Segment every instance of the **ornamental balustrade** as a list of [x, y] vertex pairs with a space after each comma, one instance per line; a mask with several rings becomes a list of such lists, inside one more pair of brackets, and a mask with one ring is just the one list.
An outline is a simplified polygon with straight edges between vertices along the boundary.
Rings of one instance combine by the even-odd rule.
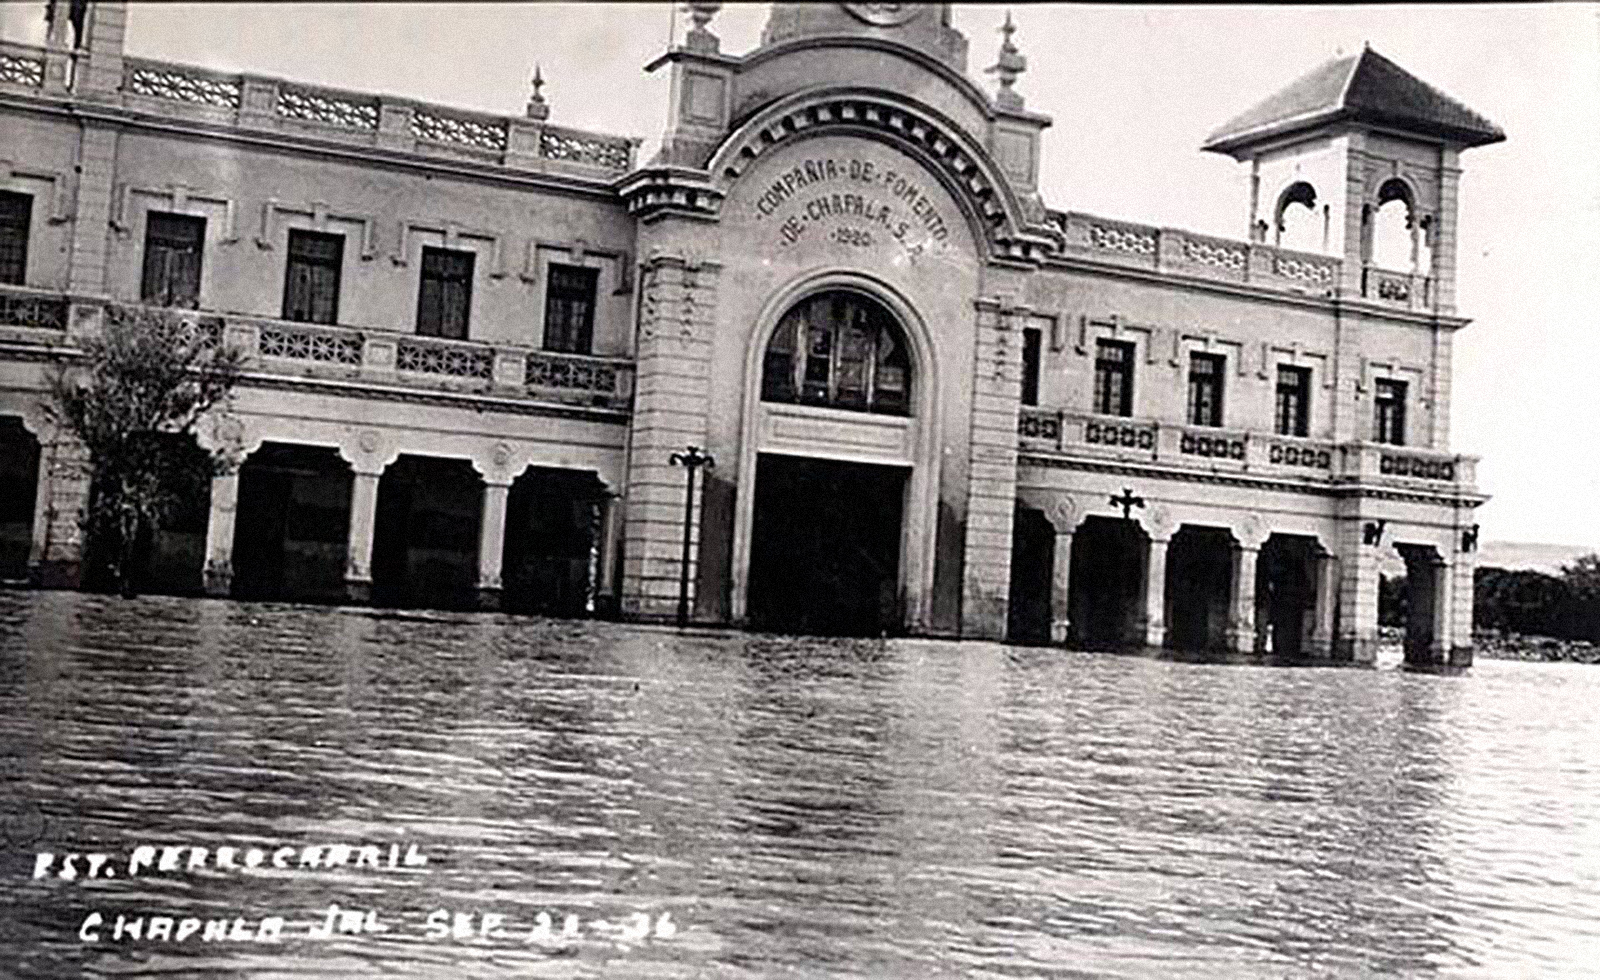
[[1074, 212], [1051, 212], [1051, 219], [1062, 233], [1066, 253], [1112, 263], [1218, 281], [1241, 282], [1320, 296], [1336, 295], [1340, 284], [1342, 263], [1338, 258], [1284, 249], [1269, 245], [1223, 239], [1179, 230], [1143, 225]]
[[69, 300], [63, 295], [32, 290], [27, 287], [0, 286], [0, 327], [22, 327], [65, 332], [68, 324]]
[[1433, 281], [1430, 277], [1418, 274], [1397, 272], [1369, 265], [1363, 269], [1362, 284], [1363, 297], [1388, 305], [1393, 305], [1411, 309], [1428, 309], [1432, 303]]
[[10, 42], [0, 42], [0, 83], [36, 88], [42, 87], [45, 73], [46, 55], [44, 49]]
[[362, 364], [364, 339], [360, 333], [334, 328], [321, 328], [289, 323], [262, 323], [257, 327], [255, 351], [263, 357], [306, 361], [311, 363], [358, 367]]
[[1263, 432], [1161, 423], [1152, 420], [1078, 413], [1045, 407], [1023, 406], [1018, 415], [1018, 447], [1020, 451], [1146, 463], [1205, 472], [1253, 474], [1328, 483], [1351, 482], [1471, 490], [1475, 477], [1475, 458], [1418, 447], [1402, 447], [1365, 443], [1336, 444], [1330, 441]]
[[397, 370], [459, 378], [471, 378], [487, 381], [493, 378], [494, 353], [492, 348], [475, 345], [465, 345], [431, 340], [403, 339], [396, 343], [395, 366]]
[[[124, 59], [123, 93], [140, 100], [140, 108], [215, 121], [224, 112], [241, 128], [301, 131], [310, 123], [318, 137], [427, 155], [467, 155], [517, 169], [569, 168], [578, 172], [603, 172], [609, 178], [632, 169], [639, 140], [582, 131], [520, 116], [499, 116], [365, 93], [344, 91], [260, 76], [217, 73], [192, 66], [135, 58]], [[0, 81], [39, 87], [45, 72], [44, 53], [12, 44], [0, 48]]]

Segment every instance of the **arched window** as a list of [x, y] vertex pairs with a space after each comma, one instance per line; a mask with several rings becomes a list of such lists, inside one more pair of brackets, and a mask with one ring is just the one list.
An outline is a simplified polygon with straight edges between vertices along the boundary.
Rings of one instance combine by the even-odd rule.
[[1276, 245], [1297, 251], [1318, 252], [1325, 250], [1325, 226], [1322, 215], [1318, 213], [1316, 191], [1309, 182], [1297, 181], [1286, 188], [1280, 196], [1276, 210]]
[[1368, 262], [1382, 269], [1400, 272], [1427, 272], [1431, 264], [1431, 251], [1427, 247], [1426, 223], [1418, 215], [1411, 191], [1403, 180], [1391, 178], [1380, 186], [1377, 198], [1377, 209], [1372, 218], [1371, 247]]
[[854, 292], [830, 291], [809, 298], [796, 305], [783, 317], [768, 344], [763, 363], [762, 396], [764, 401], [792, 402], [895, 415], [909, 414], [912, 381], [908, 345], [897, 321], [880, 303]]

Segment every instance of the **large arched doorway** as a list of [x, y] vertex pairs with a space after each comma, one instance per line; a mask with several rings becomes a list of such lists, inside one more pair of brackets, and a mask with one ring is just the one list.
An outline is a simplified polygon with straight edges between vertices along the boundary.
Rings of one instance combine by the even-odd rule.
[[793, 633], [873, 635], [899, 632], [904, 623], [904, 516], [913, 463], [911, 443], [914, 384], [911, 351], [901, 322], [880, 301], [855, 290], [833, 289], [806, 296], [787, 311], [768, 338], [761, 361], [760, 398], [745, 614], [751, 626]]
[[1146, 566], [1148, 562], [1149, 539], [1137, 521], [1093, 515], [1085, 519], [1074, 535], [1069, 576], [1070, 644], [1079, 649], [1114, 649], [1142, 645]]

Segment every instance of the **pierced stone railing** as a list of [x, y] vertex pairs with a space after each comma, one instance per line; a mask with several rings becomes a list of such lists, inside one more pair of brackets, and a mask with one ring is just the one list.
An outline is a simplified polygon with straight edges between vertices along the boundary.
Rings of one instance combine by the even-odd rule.
[[1423, 275], [1398, 272], [1369, 265], [1363, 269], [1362, 282], [1362, 293], [1364, 298], [1411, 309], [1428, 309], [1432, 302], [1432, 278]]
[[379, 125], [380, 107], [378, 98], [355, 96], [330, 90], [278, 83], [275, 107], [276, 114], [285, 118], [354, 130], [376, 131]]
[[[592, 178], [602, 171], [605, 180], [632, 169], [639, 140], [581, 131], [522, 116], [501, 116], [366, 93], [344, 91], [261, 76], [224, 74], [185, 65], [129, 57], [124, 61], [123, 92], [145, 111], [162, 111], [212, 122], [229, 119], [240, 128], [302, 134], [314, 128], [316, 138], [432, 156], [467, 157], [518, 170], [563, 171]], [[9, 46], [0, 52], [18, 63], [15, 69], [22, 84], [38, 85], [45, 69], [40, 51], [37, 72], [26, 64], [33, 54], [15, 54]]]
[[46, 53], [43, 48], [9, 42], [0, 42], [0, 83], [36, 88], [42, 88], [45, 74]]
[[493, 377], [494, 349], [479, 345], [454, 343], [428, 339], [401, 339], [396, 343], [395, 364], [396, 370], [461, 378], [470, 378], [488, 381]]
[[216, 73], [192, 66], [141, 59], [127, 59], [124, 63], [123, 90], [129, 94], [195, 105], [237, 110], [241, 106], [243, 86], [241, 76]]
[[260, 356], [352, 367], [358, 367], [362, 364], [363, 336], [359, 333], [337, 328], [314, 327], [303, 324], [283, 322], [258, 324], [255, 349]]
[[1429, 485], [1450, 484], [1470, 486], [1474, 482], [1476, 458], [1423, 447], [1410, 447], [1379, 443], [1361, 442], [1343, 447], [1342, 477], [1365, 482], [1405, 483], [1412, 485]]
[[1249, 430], [1193, 426], [1136, 418], [1088, 414], [1045, 407], [1023, 406], [1018, 415], [1018, 445], [1019, 451], [1163, 466], [1199, 472], [1252, 474], [1325, 483], [1356, 483], [1424, 489], [1474, 491], [1476, 458], [1432, 449], [1361, 442], [1337, 444], [1332, 441]]
[[1319, 296], [1336, 296], [1340, 287], [1342, 262], [1339, 258], [1202, 235], [1185, 231], [1133, 223], [1073, 212], [1051, 212], [1051, 218], [1063, 234], [1065, 253], [1121, 265], [1206, 279], [1249, 284]]
[[60, 294], [7, 285], [0, 287], [0, 327], [21, 327], [59, 331], [65, 331], [68, 325], [69, 299]]
[[631, 169], [635, 143], [631, 139], [601, 136], [575, 130], [547, 125], [540, 132], [539, 153], [543, 158], [584, 163], [619, 172]]
[[461, 112], [419, 107], [412, 114], [411, 131], [419, 140], [503, 153], [507, 147], [507, 125], [504, 119]]

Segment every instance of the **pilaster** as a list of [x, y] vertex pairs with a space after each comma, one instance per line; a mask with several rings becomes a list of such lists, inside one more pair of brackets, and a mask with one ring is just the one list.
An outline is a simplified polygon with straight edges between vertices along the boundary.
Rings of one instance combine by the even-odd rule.
[[71, 227], [71, 249], [68, 267], [68, 290], [75, 293], [100, 294], [107, 292], [107, 265], [113, 192], [117, 162], [118, 137], [117, 132], [87, 119], [82, 122], [76, 189], [74, 220]]
[[[691, 445], [707, 444], [710, 358], [720, 265], [657, 249], [644, 264], [641, 280], [637, 369], [623, 533], [622, 613], [629, 618], [667, 621], [675, 616], [682, 563], [685, 471], [670, 464], [671, 455]], [[701, 507], [696, 500], [692, 525], [689, 574], [691, 609], [694, 605]], [[702, 492], [706, 480], [698, 479], [696, 489]]]
[[88, 501], [90, 480], [89, 457], [86, 447], [69, 436], [59, 436], [47, 443], [42, 440], [36, 501], [34, 532], [29, 561], [29, 577], [36, 585], [46, 588], [76, 588], [80, 584], [84, 542], [82, 521]]
[[1371, 663], [1376, 659], [1379, 574], [1378, 552], [1381, 545], [1363, 543], [1363, 521], [1356, 517], [1345, 517], [1338, 521], [1337, 542], [1339, 577], [1339, 610], [1334, 643], [1334, 658], [1361, 663]]
[[1004, 636], [1008, 610], [1012, 525], [1016, 492], [1017, 433], [1021, 379], [1021, 335], [1013, 309], [988, 299], [977, 301], [974, 388], [969, 446], [968, 519], [963, 568], [962, 636], [998, 639]]
[[1067, 641], [1070, 629], [1070, 574], [1074, 533], [1070, 530], [1063, 532], [1058, 530], [1055, 535], [1051, 600], [1051, 642], [1061, 645]]
[[1307, 650], [1313, 657], [1324, 658], [1331, 656], [1336, 628], [1335, 614], [1339, 593], [1339, 561], [1333, 554], [1319, 553], [1313, 560], [1313, 567], [1315, 595], [1314, 617]]

